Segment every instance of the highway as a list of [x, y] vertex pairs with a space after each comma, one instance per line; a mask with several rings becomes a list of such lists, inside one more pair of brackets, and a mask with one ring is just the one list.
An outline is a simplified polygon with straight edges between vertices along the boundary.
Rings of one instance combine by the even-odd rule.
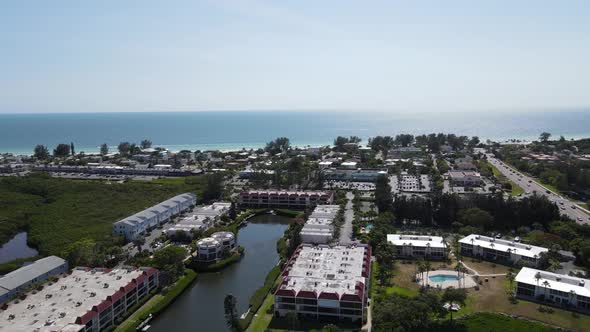
[[566, 215], [573, 220], [581, 224], [590, 224], [590, 215], [585, 212], [581, 207], [568, 199], [546, 188], [532, 178], [520, 172], [507, 164], [496, 158], [491, 154], [486, 154], [488, 161], [510, 180], [524, 189], [527, 194], [545, 195], [550, 201], [555, 202], [558, 206], [562, 215]]

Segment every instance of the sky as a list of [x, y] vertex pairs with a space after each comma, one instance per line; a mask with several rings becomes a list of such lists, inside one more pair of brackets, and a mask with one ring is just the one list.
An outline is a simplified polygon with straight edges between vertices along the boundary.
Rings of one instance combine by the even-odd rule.
[[215, 0], [205, 1], [51, 1], [7, 0], [0, 3], [0, 113], [67, 112], [276, 110], [376, 110], [388, 112], [445, 111], [535, 110], [590, 107], [590, 4], [589, 0], [547, 1], [540, 0], [422, 1], [308, 1], [298, 0], [264, 1]]

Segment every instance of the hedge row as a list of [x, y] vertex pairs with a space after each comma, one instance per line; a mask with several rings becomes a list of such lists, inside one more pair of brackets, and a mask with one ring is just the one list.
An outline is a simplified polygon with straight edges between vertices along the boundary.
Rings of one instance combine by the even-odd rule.
[[266, 297], [271, 291], [273, 287], [275, 282], [279, 276], [281, 272], [280, 266], [275, 266], [267, 275], [263, 286], [257, 289], [251, 297], [249, 303], [250, 309], [248, 313], [245, 318], [240, 320], [240, 325], [244, 331], [250, 324], [254, 316], [257, 312], [263, 303]]

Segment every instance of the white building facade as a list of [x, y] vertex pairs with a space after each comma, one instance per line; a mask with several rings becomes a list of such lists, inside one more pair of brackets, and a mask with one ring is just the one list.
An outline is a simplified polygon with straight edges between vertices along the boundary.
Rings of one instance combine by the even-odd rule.
[[332, 240], [334, 232], [333, 222], [340, 210], [340, 205], [318, 205], [314, 210], [307, 220], [300, 233], [302, 243], [327, 244]]
[[164, 223], [169, 221], [171, 217], [188, 210], [196, 204], [196, 196], [191, 193], [186, 193], [177, 196], [137, 213], [131, 216], [116, 222], [113, 225], [113, 233], [117, 235], [123, 235], [127, 241], [132, 241], [144, 234], [148, 231]]
[[498, 239], [492, 237], [488, 237], [476, 234], [472, 234], [458, 241], [461, 247], [461, 254], [465, 256], [478, 257], [486, 260], [495, 261], [512, 264], [520, 264], [534, 267], [538, 266], [542, 253], [547, 253], [549, 249], [508, 240]]
[[448, 246], [442, 237], [435, 236], [421, 235], [387, 234], [387, 239], [388, 242], [394, 245], [397, 257], [406, 258], [418, 258], [440, 260], [447, 258], [447, 250]]
[[523, 299], [547, 303], [553, 305], [586, 312], [590, 312], [590, 280], [586, 279], [578, 278], [530, 268], [524, 266], [515, 278], [516, 284], [516, 296]]

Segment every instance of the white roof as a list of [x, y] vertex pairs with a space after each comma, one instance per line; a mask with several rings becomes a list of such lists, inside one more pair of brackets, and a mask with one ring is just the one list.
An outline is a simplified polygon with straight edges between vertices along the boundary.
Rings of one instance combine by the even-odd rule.
[[498, 239], [492, 237], [488, 237], [476, 234], [472, 234], [458, 241], [460, 243], [471, 244], [485, 248], [507, 252], [509, 248], [514, 254], [531, 258], [539, 257], [541, 253], [549, 251], [547, 248], [540, 247], [512, 241], [508, 240]]
[[447, 248], [443, 238], [438, 236], [413, 235], [395, 234], [387, 234], [387, 241], [391, 243], [396, 246], [407, 246], [411, 245], [415, 247], [425, 247], [429, 246], [433, 248]]
[[38, 260], [31, 264], [22, 267], [3, 276], [0, 280], [0, 287], [10, 290], [17, 288], [22, 285], [54, 269], [66, 264], [65, 260], [56, 256], [49, 256]]
[[366, 284], [366, 278], [362, 276], [366, 248], [364, 246], [352, 247], [340, 246], [330, 247], [322, 245], [320, 246], [306, 246], [304, 245], [296, 258], [292, 267], [288, 270], [288, 274], [285, 278], [286, 284], [281, 285], [281, 289], [287, 289], [294, 290], [297, 294], [300, 290], [307, 291], [315, 291], [317, 295], [323, 292], [336, 293], [340, 296], [345, 293], [354, 294], [357, 281]]
[[[10, 303], [6, 311], [0, 311], [0, 331], [38, 331], [42, 332], [57, 331], [78, 331], [82, 326], [75, 323], [77, 317], [82, 316], [94, 306], [104, 301], [107, 297], [113, 294], [143, 273], [142, 270], [122, 269], [116, 269], [105, 273], [99, 269], [88, 271], [84, 268], [73, 269], [71, 274], [61, 278], [56, 283], [47, 283], [44, 288], [35, 294], [29, 292], [25, 300]], [[15, 315], [14, 319], [8, 320], [9, 315]]]
[[[590, 280], [550, 272], [526, 267], [523, 267], [514, 279], [518, 282], [534, 285], [538, 285], [544, 288], [543, 284], [547, 281], [547, 288], [564, 292], [569, 293], [573, 291], [578, 295], [590, 297]], [[537, 272], [539, 273], [540, 279], [536, 279]]]

